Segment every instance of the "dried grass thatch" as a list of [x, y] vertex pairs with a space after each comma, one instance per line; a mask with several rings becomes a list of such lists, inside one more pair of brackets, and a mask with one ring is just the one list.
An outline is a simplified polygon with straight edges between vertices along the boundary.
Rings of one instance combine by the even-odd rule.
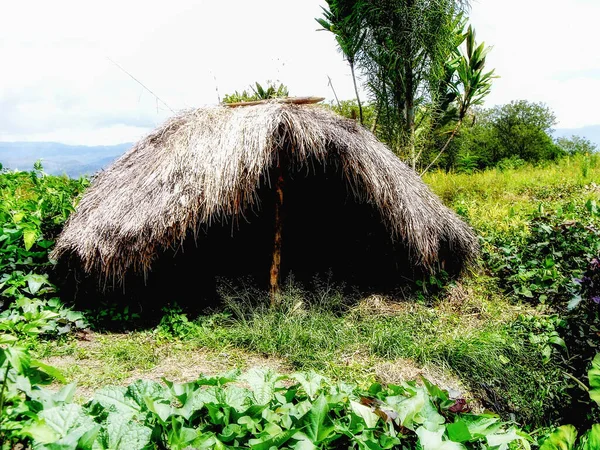
[[146, 272], [162, 250], [179, 246], [191, 232], [198, 234], [216, 222], [240, 220], [261, 209], [260, 184], [270, 185], [269, 171], [284, 157], [288, 172], [309, 174], [318, 166], [336, 165], [356, 203], [370, 203], [379, 213], [392, 241], [403, 242], [413, 265], [429, 268], [438, 260], [442, 247], [460, 263], [470, 259], [477, 251], [477, 240], [471, 229], [441, 202], [428, 188], [419, 177], [369, 132], [353, 121], [342, 118], [320, 106], [267, 102], [262, 104], [237, 108], [218, 106], [191, 110], [171, 118], [97, 176], [59, 237], [52, 257], [76, 256], [85, 271], [119, 279], [128, 271]]

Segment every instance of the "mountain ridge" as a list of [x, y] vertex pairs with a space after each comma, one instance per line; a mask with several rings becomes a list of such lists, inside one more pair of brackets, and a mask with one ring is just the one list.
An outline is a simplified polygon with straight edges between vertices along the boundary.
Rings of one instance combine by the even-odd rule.
[[105, 167], [128, 150], [134, 143], [124, 143], [115, 145], [101, 146], [70, 145], [52, 142], [0, 142], [0, 162], [4, 168], [15, 170], [30, 170], [36, 161], [41, 160], [45, 172], [50, 174], [57, 175], [65, 174], [71, 177], [77, 177], [85, 175], [90, 175]]

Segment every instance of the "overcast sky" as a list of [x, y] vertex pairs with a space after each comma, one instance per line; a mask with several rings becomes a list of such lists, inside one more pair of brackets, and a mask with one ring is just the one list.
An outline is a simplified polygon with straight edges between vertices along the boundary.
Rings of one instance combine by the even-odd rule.
[[[350, 99], [353, 93], [349, 70], [329, 33], [316, 31], [318, 25], [314, 20], [320, 13], [321, 0], [230, 0], [226, 1], [180, 0], [105, 0], [98, 2], [83, 0], [0, 0], [0, 141], [52, 141], [86, 145], [113, 144], [137, 140], [176, 110], [218, 102], [217, 89], [220, 95], [245, 88], [253, 81], [279, 80], [288, 85], [292, 94], [332, 97], [326, 78], [331, 77], [340, 98]], [[495, 47], [487, 60], [501, 77], [495, 83], [486, 105], [502, 104], [518, 98], [546, 102], [558, 115], [560, 129], [600, 124], [600, 60], [598, 22], [600, 15], [600, 0], [478, 0], [473, 3], [471, 18], [479, 39]], [[108, 58], [120, 64], [162, 99], [168, 108], [113, 64]]]

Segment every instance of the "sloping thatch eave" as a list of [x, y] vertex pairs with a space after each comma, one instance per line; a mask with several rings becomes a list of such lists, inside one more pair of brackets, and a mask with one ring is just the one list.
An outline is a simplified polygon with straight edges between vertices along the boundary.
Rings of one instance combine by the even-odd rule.
[[97, 176], [62, 232], [52, 256], [57, 259], [69, 254], [79, 258], [85, 271], [119, 279], [129, 270], [147, 271], [162, 249], [181, 244], [191, 229], [198, 233], [202, 228], [243, 215], [247, 210], [261, 207], [257, 192], [261, 180], [284, 151], [289, 162], [296, 170], [308, 168], [309, 161], [325, 162], [335, 160], [342, 169], [346, 182], [357, 200], [375, 205], [392, 238], [406, 242], [416, 265], [430, 267], [437, 259], [440, 246], [445, 243], [455, 253], [469, 260], [477, 251], [477, 240], [471, 229], [451, 211], [442, 204], [417, 175], [369, 132], [352, 121], [340, 117], [322, 107], [275, 103], [266, 103], [242, 108], [211, 107], [187, 111], [167, 121]]

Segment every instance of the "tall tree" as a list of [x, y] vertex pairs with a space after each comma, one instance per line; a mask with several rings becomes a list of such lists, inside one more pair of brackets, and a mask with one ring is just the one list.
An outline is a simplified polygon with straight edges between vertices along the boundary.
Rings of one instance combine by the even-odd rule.
[[356, 98], [358, 104], [360, 123], [364, 124], [362, 105], [358, 89], [355, 70], [357, 57], [362, 48], [363, 43], [366, 36], [366, 32], [363, 28], [363, 22], [360, 13], [360, 1], [354, 0], [327, 0], [329, 9], [323, 8], [323, 18], [316, 18], [316, 21], [326, 30], [332, 32], [335, 36], [339, 48], [348, 62], [351, 72]]
[[360, 11], [368, 32], [364, 47], [365, 51], [361, 52], [361, 66], [365, 67], [369, 86], [373, 86], [373, 92], [376, 102], [385, 109], [381, 126], [388, 129], [386, 133], [392, 139], [391, 143], [399, 154], [405, 148], [411, 167], [416, 168], [418, 152], [416, 147], [417, 109], [438, 100], [435, 96], [436, 92], [430, 87], [438, 85], [443, 81], [445, 65], [456, 49], [456, 18], [462, 16], [468, 5], [466, 0], [363, 0]]
[[486, 72], [485, 67], [486, 57], [490, 50], [484, 43], [477, 45], [475, 39], [475, 32], [470, 25], [465, 35], [466, 45], [466, 50], [465, 54], [461, 54], [457, 60], [456, 70], [457, 76], [456, 81], [447, 83], [457, 102], [456, 117], [456, 122], [454, 127], [445, 143], [437, 155], [421, 173], [422, 175], [433, 166], [448, 147], [450, 143], [458, 132], [466, 115], [473, 106], [482, 104], [483, 100], [489, 93], [491, 89], [491, 81], [494, 77], [494, 70]]
[[551, 136], [556, 122], [556, 117], [553, 111], [546, 105], [542, 103], [536, 103], [520, 100], [504, 105], [494, 107], [491, 111], [491, 118], [494, 132], [497, 137], [499, 145], [498, 153], [500, 158], [516, 156], [526, 161], [536, 161], [557, 159], [563, 152], [561, 148], [555, 144]]
[[[325, 19], [318, 19], [321, 24], [335, 33], [341, 50], [364, 76], [365, 87], [376, 110], [373, 130], [377, 127], [378, 133], [399, 156], [406, 158], [414, 170], [422, 156], [425, 142], [432, 130], [447, 127], [450, 122], [455, 124], [445, 142], [440, 143], [442, 154], [456, 134], [467, 111], [488, 93], [493, 74], [484, 72], [486, 47], [476, 46], [472, 28], [465, 32], [468, 0], [327, 0], [329, 7], [325, 12]], [[459, 50], [464, 40], [468, 40], [466, 55]]]

